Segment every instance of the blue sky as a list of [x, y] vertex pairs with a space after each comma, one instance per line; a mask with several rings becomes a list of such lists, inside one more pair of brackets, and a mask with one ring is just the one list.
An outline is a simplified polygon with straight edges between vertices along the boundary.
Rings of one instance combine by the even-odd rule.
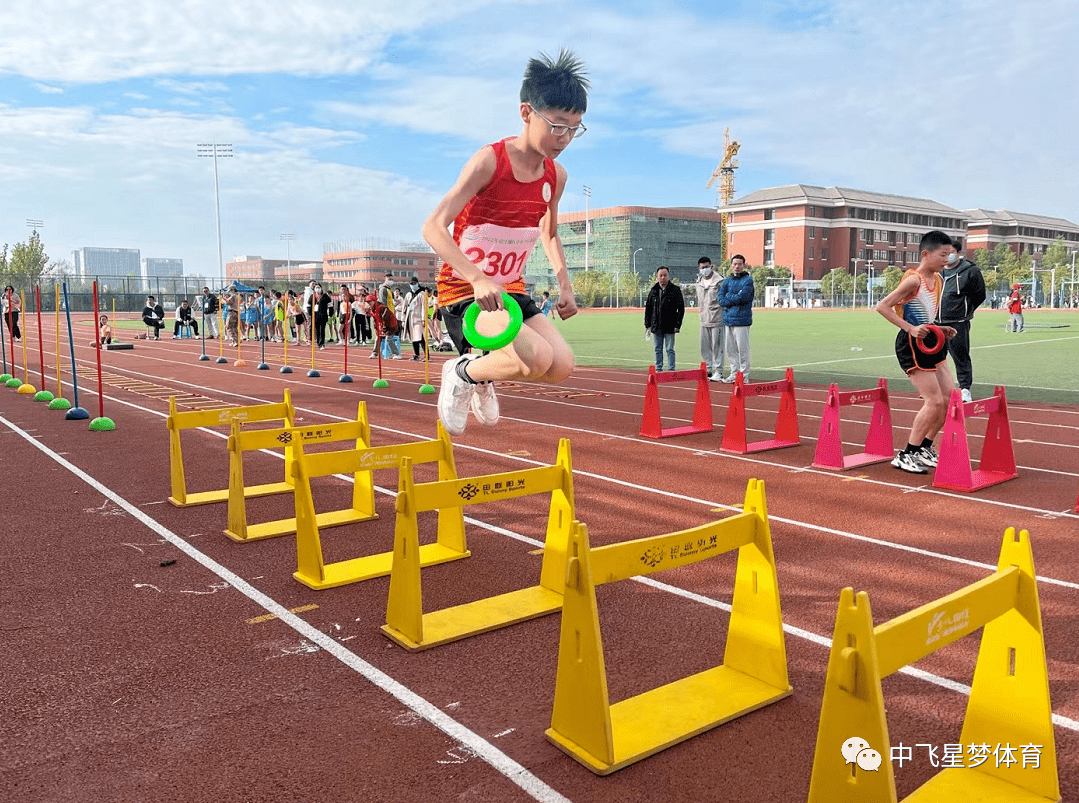
[[323, 242], [365, 238], [419, 242], [422, 222], [477, 147], [520, 130], [516, 95], [527, 58], [568, 46], [585, 61], [592, 84], [586, 134], [560, 157], [571, 177], [561, 209], [584, 209], [583, 184], [591, 186], [591, 209], [618, 205], [711, 206], [716, 200], [706, 184], [719, 158], [725, 126], [742, 142], [736, 194], [789, 183], [832, 185], [930, 198], [958, 208], [1002, 208], [1079, 220], [1079, 167], [1074, 144], [1079, 115], [1079, 5], [1069, 0], [961, 0], [689, 2], [679, 3], [473, 0], [465, 5], [432, 0], [310, 0], [288, 3], [269, 0], [42, 1], [33, 10], [7, 3], [0, 13], [0, 135], [0, 243], [26, 240], [28, 218], [44, 220], [43, 239], [52, 260], [83, 246], [136, 247], [146, 256], [183, 258], [188, 275], [217, 275], [212, 163], [195, 155], [197, 142], [232, 142], [235, 157], [219, 162], [224, 255], [286, 256], [280, 233], [293, 233], [292, 258], [321, 259]]

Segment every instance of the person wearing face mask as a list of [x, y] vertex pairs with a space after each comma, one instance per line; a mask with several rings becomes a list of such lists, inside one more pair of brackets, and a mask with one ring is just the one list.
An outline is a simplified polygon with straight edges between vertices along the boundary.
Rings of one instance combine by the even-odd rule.
[[695, 283], [698, 307], [700, 312], [700, 346], [701, 360], [705, 364], [710, 380], [718, 382], [723, 380], [724, 352], [724, 333], [722, 317], [722, 309], [718, 301], [718, 290], [723, 279], [713, 269], [710, 257], [701, 257], [698, 261], [698, 276]]
[[962, 257], [962, 240], [952, 237], [952, 252], [948, 257], [948, 264], [940, 274], [943, 286], [940, 304], [940, 323], [954, 328], [957, 335], [947, 341], [947, 347], [955, 365], [957, 383], [961, 390], [962, 399], [965, 403], [972, 401], [971, 389], [973, 378], [970, 351], [970, 333], [971, 321], [977, 308], [986, 300], [986, 288], [981, 271], [975, 263]]

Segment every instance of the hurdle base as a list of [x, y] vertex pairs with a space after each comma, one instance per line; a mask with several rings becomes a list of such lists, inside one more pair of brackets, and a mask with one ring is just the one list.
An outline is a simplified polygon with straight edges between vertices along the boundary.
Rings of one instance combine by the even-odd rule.
[[[292, 518], [279, 520], [256, 524], [248, 525], [246, 537], [227, 529], [223, 531], [226, 536], [239, 543], [261, 540], [286, 535], [294, 535], [297, 530], [296, 517]], [[357, 513], [353, 508], [316, 514], [316, 525], [319, 529], [340, 526], [377, 519], [378, 515], [366, 515]]]
[[740, 454], [745, 454], [799, 446], [801, 442], [797, 441], [778, 440], [774, 439], [754, 442], [746, 444], [744, 449], [735, 448], [725, 445], [721, 446], [720, 450]]
[[1009, 474], [984, 470], [976, 470], [971, 472], [971, 486], [966, 486], [934, 480], [933, 487], [963, 492], [971, 492], [1018, 478], [1018, 473]]
[[[549, 741], [598, 775], [607, 775], [706, 731], [789, 696], [794, 692], [791, 687], [780, 689], [725, 666], [719, 666], [657, 688], [610, 706], [613, 762], [606, 763], [552, 729], [544, 731]], [[716, 689], [722, 689], [725, 693], [717, 696]], [[692, 707], [686, 705], [687, 700], [695, 701]]]
[[703, 433], [710, 433], [714, 430], [711, 426], [707, 427], [699, 427], [692, 425], [688, 425], [679, 427], [663, 428], [657, 433], [650, 433], [642, 431], [640, 436], [656, 439], [660, 439], [690, 434]]
[[219, 356], [215, 361], [216, 364], [227, 364], [228, 360], [222, 356]]
[[130, 350], [134, 349], [134, 343], [111, 343], [109, 344], [105, 344], [104, 349], [108, 351]]
[[[171, 495], [167, 500], [176, 507], [186, 507], [219, 502], [227, 502], [229, 494], [229, 489], [192, 493], [187, 494], [185, 502], [181, 502]], [[294, 491], [294, 486], [285, 482], [274, 483], [244, 487], [244, 498], [248, 499], [283, 493], [290, 493]]]
[[542, 586], [535, 586], [425, 614], [422, 621], [423, 642], [416, 642], [388, 624], [382, 626], [381, 630], [389, 638], [410, 651], [419, 651], [494, 630], [517, 623], [541, 617], [560, 610], [563, 603], [563, 595]]
[[951, 768], [943, 770], [909, 795], [903, 798], [901, 803], [936, 803], [941, 800], [950, 803], [978, 803], [982, 801], [999, 800], [1011, 803], [1057, 803], [1060, 799], [1053, 800], [1021, 788], [1015, 785], [974, 769], [966, 768]]
[[892, 460], [895, 454], [881, 455], [870, 454], [864, 452], [856, 454], [842, 457], [842, 466], [836, 465], [831, 465], [815, 462], [812, 464], [814, 468], [829, 470], [848, 470], [854, 468], [875, 464]]
[[[389, 575], [392, 569], [393, 552], [392, 551], [324, 565], [322, 578], [310, 576], [298, 571], [293, 574], [294, 578], [303, 584], [317, 591]], [[461, 552], [436, 543], [419, 546], [420, 568], [469, 557], [471, 553], [467, 550]]]
[[206, 354], [202, 354], [198, 359], [198, 361], [209, 361], [210, 357]]

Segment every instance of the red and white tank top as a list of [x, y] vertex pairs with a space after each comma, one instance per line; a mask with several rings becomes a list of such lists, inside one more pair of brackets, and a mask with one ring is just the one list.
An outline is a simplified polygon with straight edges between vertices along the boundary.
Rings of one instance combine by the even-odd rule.
[[[501, 285], [510, 293], [525, 293], [523, 274], [529, 256], [539, 237], [539, 223], [547, 212], [556, 188], [557, 172], [553, 159], [545, 159], [543, 175], [534, 182], [521, 182], [514, 177], [511, 163], [506, 150], [506, 140], [491, 144], [496, 157], [495, 173], [490, 181], [464, 208], [454, 221], [453, 238], [467, 258], [482, 269], [485, 275]], [[439, 304], [444, 306], [473, 297], [472, 285], [463, 279], [447, 264], [442, 263], [437, 281]]]

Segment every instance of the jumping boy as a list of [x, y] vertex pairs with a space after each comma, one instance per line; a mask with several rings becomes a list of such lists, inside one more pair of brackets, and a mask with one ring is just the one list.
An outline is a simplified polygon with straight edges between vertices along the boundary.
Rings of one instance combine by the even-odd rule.
[[[893, 466], [912, 473], [925, 474], [928, 467], [936, 467], [938, 455], [931, 443], [945, 422], [949, 399], [954, 386], [952, 375], [946, 361], [948, 350], [942, 347], [934, 355], [923, 352], [916, 341], [922, 341], [930, 331], [929, 326], [939, 319], [942, 284], [938, 274], [948, 265], [948, 257], [952, 252], [952, 240], [943, 232], [934, 229], [922, 237], [920, 244], [920, 265], [915, 269], [906, 270], [897, 288], [879, 302], [875, 310], [900, 329], [895, 342], [895, 349], [898, 361], [923, 399], [923, 405], [915, 417], [906, 447], [891, 461]], [[946, 339], [956, 336], [954, 327], [940, 326]]]
[[[444, 262], [436, 282], [443, 320], [460, 356], [444, 363], [437, 411], [447, 431], [456, 436], [464, 431], [469, 410], [485, 425], [497, 424], [499, 412], [493, 381], [522, 380], [555, 383], [565, 380], [575, 367], [571, 349], [525, 290], [523, 271], [532, 248], [539, 239], [558, 279], [560, 292], [556, 310], [563, 320], [577, 313], [562, 246], [557, 230], [558, 205], [568, 178], [565, 169], [554, 161], [574, 138], [586, 132], [581, 120], [586, 110], [588, 83], [583, 74], [581, 61], [564, 49], [554, 62], [545, 55], [529, 60], [521, 88], [519, 113], [524, 125], [522, 134], [483, 147], [465, 166], [457, 181], [424, 224], [423, 236]], [[467, 354], [471, 347], [463, 333], [463, 315], [473, 301], [488, 313], [502, 308], [501, 293], [507, 292], [522, 309], [524, 324], [511, 345], [484, 355]]]

